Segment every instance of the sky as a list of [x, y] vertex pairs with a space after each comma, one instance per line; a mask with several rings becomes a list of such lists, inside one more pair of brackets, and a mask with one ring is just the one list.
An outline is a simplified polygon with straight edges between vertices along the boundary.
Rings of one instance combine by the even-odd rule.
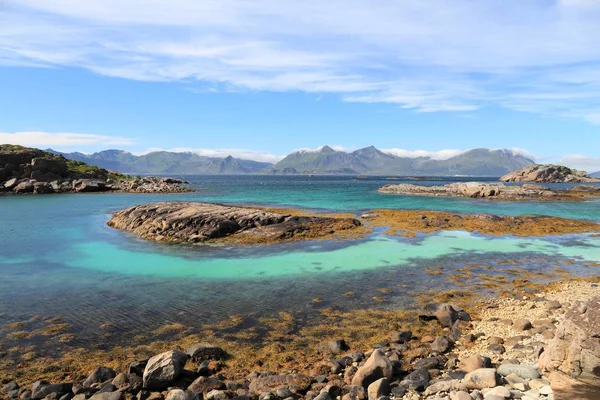
[[295, 149], [314, 148], [327, 144], [349, 151], [371, 145], [397, 154], [443, 158], [471, 148], [516, 148], [534, 155], [538, 162], [556, 162], [591, 171], [600, 170], [600, 0], [534, 0], [509, 2], [501, 0], [133, 0], [0, 0], [0, 142], [61, 150], [91, 152], [115, 147], [140, 154], [157, 149], [191, 151], [207, 155], [228, 155], [274, 162]]

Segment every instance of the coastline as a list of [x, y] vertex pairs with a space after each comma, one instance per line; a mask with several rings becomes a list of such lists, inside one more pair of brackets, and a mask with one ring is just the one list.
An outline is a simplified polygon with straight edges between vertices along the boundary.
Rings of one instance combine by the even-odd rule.
[[[525, 287], [513, 286], [512, 290], [503, 290], [491, 296], [479, 294], [439, 293], [435, 297], [422, 292], [420, 306], [412, 310], [390, 309], [362, 309], [344, 312], [331, 307], [324, 307], [318, 320], [303, 324], [297, 315], [287, 313], [261, 318], [260, 326], [268, 329], [264, 332], [252, 326], [247, 327], [244, 316], [233, 316], [197, 331], [175, 323], [168, 323], [149, 335], [164, 338], [156, 341], [145, 340], [131, 346], [119, 346], [96, 350], [75, 347], [56, 358], [32, 354], [29, 348], [19, 349], [22, 353], [12, 348], [0, 349], [22, 359], [16, 364], [6, 363], [6, 358], [0, 358], [0, 373], [3, 377], [2, 384], [15, 380], [23, 387], [27, 387], [37, 380], [45, 379], [52, 383], [68, 381], [81, 382], [98, 366], [110, 367], [118, 372], [127, 372], [130, 364], [162, 352], [178, 349], [184, 351], [195, 343], [207, 342], [223, 350], [228, 356], [223, 360], [214, 360], [208, 365], [213, 371], [208, 374], [222, 382], [235, 381], [252, 397], [247, 385], [253, 381], [245, 379], [257, 371], [270, 371], [276, 374], [302, 374], [311, 382], [306, 390], [315, 396], [328, 385], [337, 385], [341, 390], [349, 385], [346, 375], [339, 367], [330, 360], [339, 358], [339, 354], [331, 354], [323, 344], [335, 340], [343, 340], [349, 347], [344, 353], [364, 353], [366, 358], [374, 348], [393, 349], [399, 346], [394, 341], [399, 332], [411, 330], [411, 339], [404, 343], [404, 350], [398, 353], [398, 360], [403, 366], [399, 374], [404, 377], [431, 358], [463, 360], [475, 355], [489, 357], [496, 366], [507, 360], [515, 360], [524, 365], [535, 365], [537, 346], [547, 346], [551, 338], [550, 334], [543, 335], [544, 331], [553, 332], [555, 328], [547, 325], [548, 317], [554, 326], [558, 325], [564, 312], [578, 300], [600, 294], [598, 284], [600, 277], [583, 279], [558, 279], [550, 284], [531, 283]], [[448, 301], [469, 313], [472, 321], [460, 323], [461, 334], [450, 350], [431, 356], [432, 341], [450, 332], [436, 321], [422, 320], [422, 315], [428, 304], [437, 304]], [[508, 345], [509, 339], [523, 334], [506, 321], [526, 318], [533, 322], [534, 334]], [[431, 375], [430, 382], [420, 390], [407, 390], [413, 396], [403, 398], [430, 398], [432, 389], [422, 390], [436, 383], [436, 376]], [[439, 377], [460, 370], [457, 360], [455, 366], [433, 367]], [[492, 337], [502, 339], [504, 350], [502, 355], [491, 344], [500, 341]], [[198, 368], [198, 363], [188, 359], [186, 367], [190, 372]], [[555, 300], [561, 303], [560, 307], [549, 309], [544, 304]], [[548, 382], [559, 382], [564, 391], [565, 380], [556, 378]], [[568, 380], [567, 383], [590, 388], [584, 384]], [[168, 391], [166, 387], [158, 391], [166, 395]], [[58, 326], [54, 333], [55, 338], [61, 331]], [[16, 325], [12, 325], [11, 331], [21, 329]], [[60, 325], [60, 321], [55, 319], [53, 326]], [[301, 397], [310, 398], [304, 390]]]

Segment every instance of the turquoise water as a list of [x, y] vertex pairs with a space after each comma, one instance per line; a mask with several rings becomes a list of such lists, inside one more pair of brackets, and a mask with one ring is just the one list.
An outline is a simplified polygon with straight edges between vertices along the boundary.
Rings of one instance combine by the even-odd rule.
[[[377, 189], [390, 181], [382, 179], [363, 179], [320, 177], [194, 177], [191, 181], [198, 193], [175, 195], [83, 194], [75, 195], [0, 197], [1, 230], [0, 235], [0, 314], [4, 313], [0, 323], [19, 321], [36, 314], [60, 316], [72, 324], [81, 342], [107, 343], [96, 330], [101, 323], [116, 323], [119, 328], [114, 340], [154, 328], [166, 322], [180, 322], [198, 329], [205, 323], [220, 320], [232, 314], [258, 315], [286, 310], [310, 314], [317, 307], [311, 301], [315, 296], [323, 299], [321, 306], [332, 305], [341, 308], [373, 306], [372, 299], [378, 287], [393, 287], [394, 292], [381, 307], [401, 307], [411, 304], [412, 293], [404, 287], [419, 290], [443, 290], [453, 286], [442, 277], [432, 277], [423, 272], [426, 266], [442, 266], [447, 273], [467, 265], [502, 266], [508, 260], [521, 260], [520, 269], [548, 272], [558, 267], [583, 275], [596, 274], [598, 269], [584, 267], [585, 262], [600, 262], [600, 239], [591, 235], [577, 235], [555, 238], [484, 237], [463, 232], [445, 232], [413, 238], [391, 238], [375, 233], [367, 239], [344, 242], [315, 242], [246, 247], [226, 247], [171, 245], [148, 242], [105, 226], [112, 212], [133, 205], [162, 200], [206, 201], [309, 208], [317, 212], [334, 210], [357, 213], [374, 208], [427, 209], [512, 215], [539, 214], [600, 221], [600, 202], [557, 203], [541, 202], [506, 203], [460, 199], [395, 196], [378, 194]], [[347, 299], [339, 295], [347, 291], [358, 292], [357, 298]], [[424, 184], [442, 184], [447, 182], [431, 181]]]

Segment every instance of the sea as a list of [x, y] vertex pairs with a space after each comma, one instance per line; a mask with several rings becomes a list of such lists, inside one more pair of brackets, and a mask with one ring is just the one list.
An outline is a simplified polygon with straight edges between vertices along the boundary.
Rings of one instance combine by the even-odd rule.
[[[540, 237], [485, 236], [461, 231], [446, 231], [413, 237], [390, 237], [380, 229], [363, 239], [344, 241], [315, 241], [256, 246], [231, 246], [164, 244], [146, 241], [106, 225], [112, 213], [130, 206], [159, 201], [191, 201], [306, 209], [318, 213], [343, 212], [357, 215], [376, 208], [437, 210], [466, 213], [490, 213], [504, 215], [538, 214], [600, 222], [600, 198], [579, 202], [504, 202], [459, 198], [410, 197], [377, 193], [378, 188], [388, 183], [416, 183], [409, 178], [330, 176], [185, 176], [195, 193], [157, 195], [139, 194], [75, 194], [8, 196], [0, 197], [0, 326], [37, 318], [59, 318], [70, 325], [77, 345], [101, 348], [125, 342], [171, 322], [198, 330], [236, 314], [253, 319], [288, 311], [309, 316], [325, 306], [345, 310], [361, 308], [414, 308], [416, 293], [449, 290], [461, 285], [446, 278], [455, 271], [468, 266], [523, 269], [544, 276], [558, 269], [580, 276], [599, 275], [600, 268], [589, 267], [600, 262], [600, 237], [593, 234]], [[429, 178], [417, 182], [423, 185], [439, 185], [468, 179], [464, 178]], [[374, 301], [380, 288], [392, 288], [383, 302]], [[107, 324], [115, 327], [109, 340], [99, 327]], [[432, 268], [444, 269], [442, 276], [426, 273]], [[0, 329], [0, 341], [6, 341], [6, 330]], [[352, 298], [342, 295], [354, 291]], [[553, 187], [564, 188], [570, 185], [562, 184]]]

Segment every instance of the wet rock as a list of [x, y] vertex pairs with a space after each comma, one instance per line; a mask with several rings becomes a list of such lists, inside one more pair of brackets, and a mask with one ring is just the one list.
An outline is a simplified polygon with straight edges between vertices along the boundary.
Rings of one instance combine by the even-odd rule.
[[491, 368], [481, 368], [467, 374], [463, 380], [463, 384], [469, 389], [482, 389], [495, 387], [499, 382], [499, 376], [495, 369]]
[[428, 371], [423, 369], [419, 369], [414, 371], [409, 374], [401, 381], [400, 385], [412, 390], [419, 390], [419, 391], [423, 390], [428, 386], [430, 379], [430, 375]]
[[195, 393], [190, 392], [179, 389], [174, 389], [168, 392], [165, 400], [199, 400], [199, 396]]
[[186, 354], [180, 351], [169, 351], [155, 356], [149, 359], [143, 374], [143, 384], [145, 388], [152, 389], [159, 389], [167, 387], [172, 382], [176, 380], [182, 372], [187, 360]]
[[217, 346], [207, 343], [200, 343], [192, 345], [189, 349], [188, 347], [187, 353], [192, 360], [199, 363], [204, 361], [217, 360], [223, 360], [227, 358], [227, 354], [224, 350]]
[[191, 392], [202, 393], [207, 393], [213, 390], [218, 390], [225, 389], [225, 383], [215, 378], [209, 378], [201, 376], [192, 382], [187, 389], [187, 390]]
[[103, 367], [98, 367], [88, 376], [86, 380], [82, 383], [83, 387], [90, 387], [92, 384], [105, 382], [114, 379], [116, 376], [116, 372], [112, 369], [107, 367], [101, 366]]
[[389, 380], [386, 378], [382, 378], [374, 382], [369, 385], [367, 390], [368, 396], [368, 400], [376, 400], [383, 396], [386, 396], [390, 394], [390, 389]]
[[528, 380], [540, 378], [540, 374], [538, 370], [530, 366], [525, 365], [507, 364], [503, 364], [498, 367], [498, 373], [503, 376], [508, 376], [506, 375], [514, 374], [519, 376], [524, 379], [528, 379]]
[[261, 376], [252, 380], [249, 386], [249, 390], [254, 393], [259, 394], [273, 390], [279, 387], [286, 386], [286, 387], [297, 386], [302, 391], [307, 390], [311, 384], [311, 378], [307, 376], [299, 374], [288, 374], [286, 375], [277, 375]]
[[358, 385], [363, 387], [366, 389], [372, 383], [382, 378], [386, 378], [390, 379], [392, 376], [392, 365], [390, 361], [381, 350], [378, 349], [373, 351], [370, 357], [363, 365], [359, 367], [356, 373], [352, 379], [352, 385]]

